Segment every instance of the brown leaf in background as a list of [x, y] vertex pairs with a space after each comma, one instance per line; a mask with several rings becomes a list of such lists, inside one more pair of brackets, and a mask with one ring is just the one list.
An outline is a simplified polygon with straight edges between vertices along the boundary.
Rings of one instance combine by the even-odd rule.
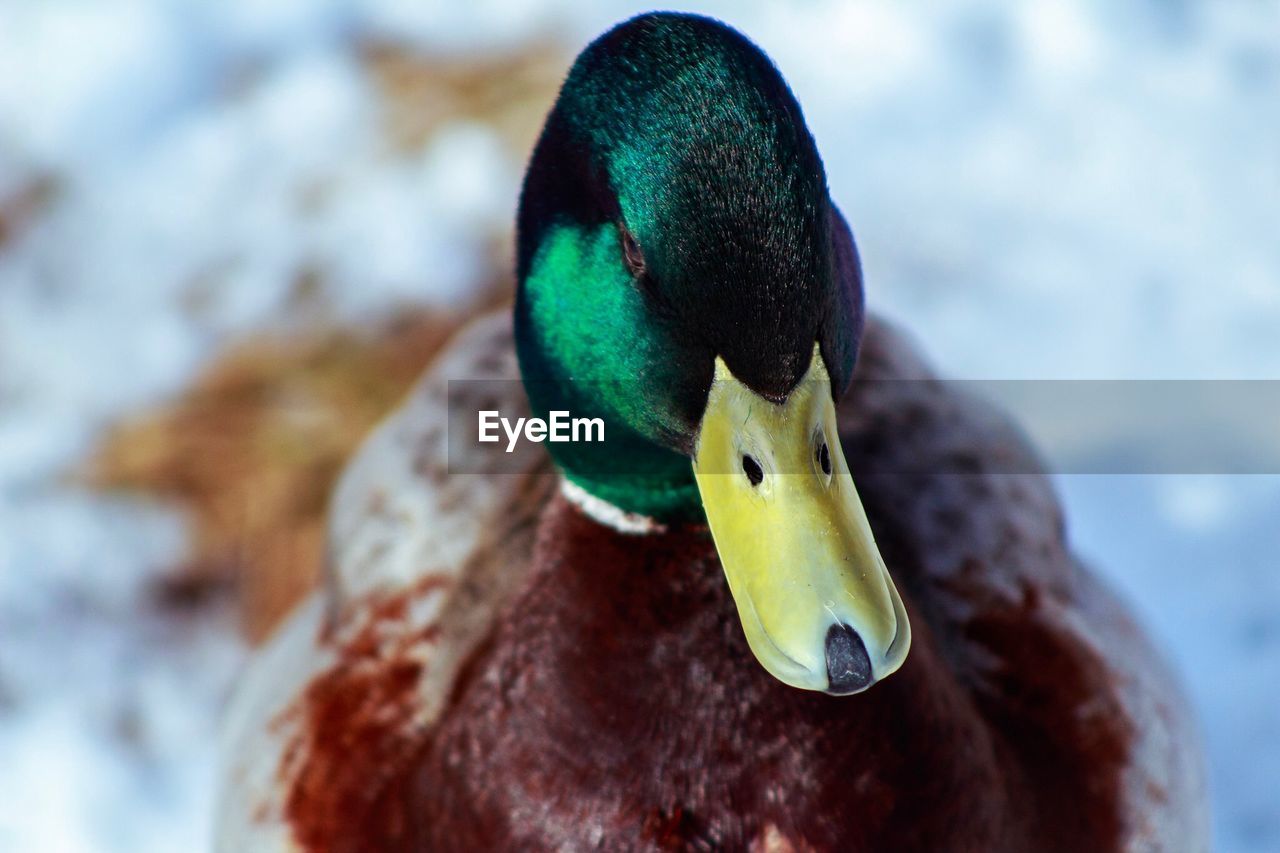
[[426, 145], [432, 135], [441, 125], [454, 120], [476, 121], [495, 130], [511, 152], [523, 162], [531, 149], [546, 113], [569, 66], [571, 55], [559, 45], [535, 44], [509, 54], [462, 59], [427, 56], [391, 42], [369, 42], [360, 46], [362, 60], [383, 97], [385, 132], [395, 146], [403, 150], [417, 150]]
[[198, 600], [210, 589], [234, 583], [239, 593], [245, 630], [252, 641], [260, 641], [289, 609], [314, 586], [322, 566], [324, 517], [331, 488], [344, 463], [372, 426], [392, 409], [462, 319], [437, 312], [409, 311], [376, 328], [314, 330], [247, 341], [214, 362], [177, 401], [135, 418], [113, 430], [91, 463], [88, 480], [97, 488], [138, 492], [181, 505], [192, 513], [193, 537], [190, 559], [172, 573], [159, 594], [166, 603], [183, 604]]
[[50, 175], [42, 174], [31, 178], [6, 195], [0, 195], [0, 249], [15, 238], [24, 228], [38, 219], [40, 215], [55, 199], [59, 190], [58, 181]]

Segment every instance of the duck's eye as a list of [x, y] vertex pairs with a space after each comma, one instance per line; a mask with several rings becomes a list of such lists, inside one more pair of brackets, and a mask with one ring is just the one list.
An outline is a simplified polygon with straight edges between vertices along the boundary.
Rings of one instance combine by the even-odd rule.
[[619, 225], [623, 253], [625, 261], [632, 275], [639, 278], [644, 275], [646, 267], [644, 258], [638, 243], [634, 237], [624, 225]]
[[763, 481], [763, 470], [757, 461], [749, 455], [743, 455], [742, 460], [742, 468], [750, 483], [753, 487], [757, 486]]
[[815, 458], [825, 476], [830, 476], [832, 472], [830, 456], [827, 443], [824, 439], [820, 439]]

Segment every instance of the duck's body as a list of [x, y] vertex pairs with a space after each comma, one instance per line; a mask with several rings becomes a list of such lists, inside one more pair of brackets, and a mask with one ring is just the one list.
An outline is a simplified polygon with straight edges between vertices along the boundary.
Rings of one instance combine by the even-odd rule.
[[[745, 38], [713, 20], [656, 14], [624, 23], [592, 44], [576, 61], [531, 158], [519, 212], [515, 309], [469, 327], [353, 462], [334, 497], [331, 584], [290, 622], [256, 663], [234, 707], [219, 840], [222, 851], [489, 850], [1202, 850], [1206, 843], [1199, 751], [1180, 696], [1125, 611], [1068, 554], [1058, 503], [1038, 473], [1029, 450], [997, 415], [938, 384], [893, 334], [875, 326], [864, 342], [861, 273], [851, 231], [829, 197], [817, 149], [778, 70]], [[604, 442], [553, 443], [511, 455], [460, 440], [481, 409], [510, 418], [563, 410], [604, 423]]]
[[852, 468], [886, 471], [859, 478], [865, 503], [914, 622], [913, 652], [899, 674], [852, 700], [795, 690], [769, 677], [746, 646], [712, 541], [703, 527], [627, 534], [595, 520], [556, 491], [556, 475], [545, 461], [521, 475], [448, 475], [439, 404], [448, 377], [515, 377], [505, 319], [495, 315], [466, 330], [401, 411], [377, 433], [346, 473], [335, 510], [335, 582], [298, 613], [258, 662], [234, 710], [219, 850], [744, 849], [984, 850], [1207, 850], [1207, 824], [1194, 727], [1167, 670], [1118, 603], [1067, 551], [1059, 506], [1044, 475], [1021, 471], [1029, 450], [995, 412], [932, 380], [899, 338], [881, 325], [870, 327], [857, 378], [841, 408], [842, 439]]

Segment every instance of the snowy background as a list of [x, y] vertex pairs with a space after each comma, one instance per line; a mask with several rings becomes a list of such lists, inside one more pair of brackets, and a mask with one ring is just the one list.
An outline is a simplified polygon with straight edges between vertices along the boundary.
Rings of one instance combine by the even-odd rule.
[[[70, 474], [118, 419], [172, 396], [236, 340], [313, 320], [295, 309], [296, 281], [313, 269], [323, 316], [357, 323], [414, 305], [449, 306], [466, 302], [501, 265], [523, 154], [486, 118], [447, 115], [409, 145], [393, 143], [363, 44], [380, 43], [446, 64], [552, 44], [562, 66], [590, 36], [643, 6], [554, 0], [237, 0], [233, 2], [0, 0], [0, 851], [174, 851], [208, 846], [218, 710], [244, 653], [230, 605], [176, 619], [148, 596], [151, 580], [184, 558], [190, 520], [163, 502], [91, 491]], [[907, 3], [883, 2], [718, 3], [695, 7], [731, 21], [768, 50], [794, 87], [825, 157], [833, 192], [859, 236], [871, 305], [908, 326], [947, 375], [968, 378], [1280, 378], [1280, 3], [1176, 0]], [[1062, 476], [1073, 542], [1127, 597], [1172, 658], [1198, 707], [1209, 755], [1219, 850], [1280, 850], [1280, 476]]]

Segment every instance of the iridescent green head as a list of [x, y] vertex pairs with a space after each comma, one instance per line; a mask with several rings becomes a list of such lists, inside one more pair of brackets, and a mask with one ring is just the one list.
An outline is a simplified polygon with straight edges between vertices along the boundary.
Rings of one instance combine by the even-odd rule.
[[691, 15], [651, 14], [628, 21], [593, 42], [575, 61], [533, 153], [519, 206], [516, 338], [522, 373], [535, 413], [558, 411], [605, 420], [605, 442], [548, 444], [568, 480], [620, 509], [668, 521], [707, 519], [752, 650], [769, 671], [787, 684], [834, 693], [858, 692], [899, 667], [911, 640], [905, 612], [877, 549], [839, 446], [834, 402], [850, 381], [862, 327], [862, 282], [851, 232], [829, 198], [823, 166], [794, 97], [769, 59], [746, 38], [719, 22]]
[[783, 400], [807, 370], [817, 340], [839, 393], [851, 374], [861, 328], [862, 288], [852, 238], [828, 196], [823, 166], [795, 99], [770, 59], [743, 36], [718, 21], [690, 15], [650, 14], [627, 21], [596, 40], [577, 58], [551, 112], [528, 167], [519, 213], [517, 335], [521, 365], [535, 409], [607, 416], [607, 446], [549, 445], [569, 479], [624, 509], [665, 518], [696, 516], [699, 502], [689, 463], [718, 355], [737, 378], [771, 400]]

